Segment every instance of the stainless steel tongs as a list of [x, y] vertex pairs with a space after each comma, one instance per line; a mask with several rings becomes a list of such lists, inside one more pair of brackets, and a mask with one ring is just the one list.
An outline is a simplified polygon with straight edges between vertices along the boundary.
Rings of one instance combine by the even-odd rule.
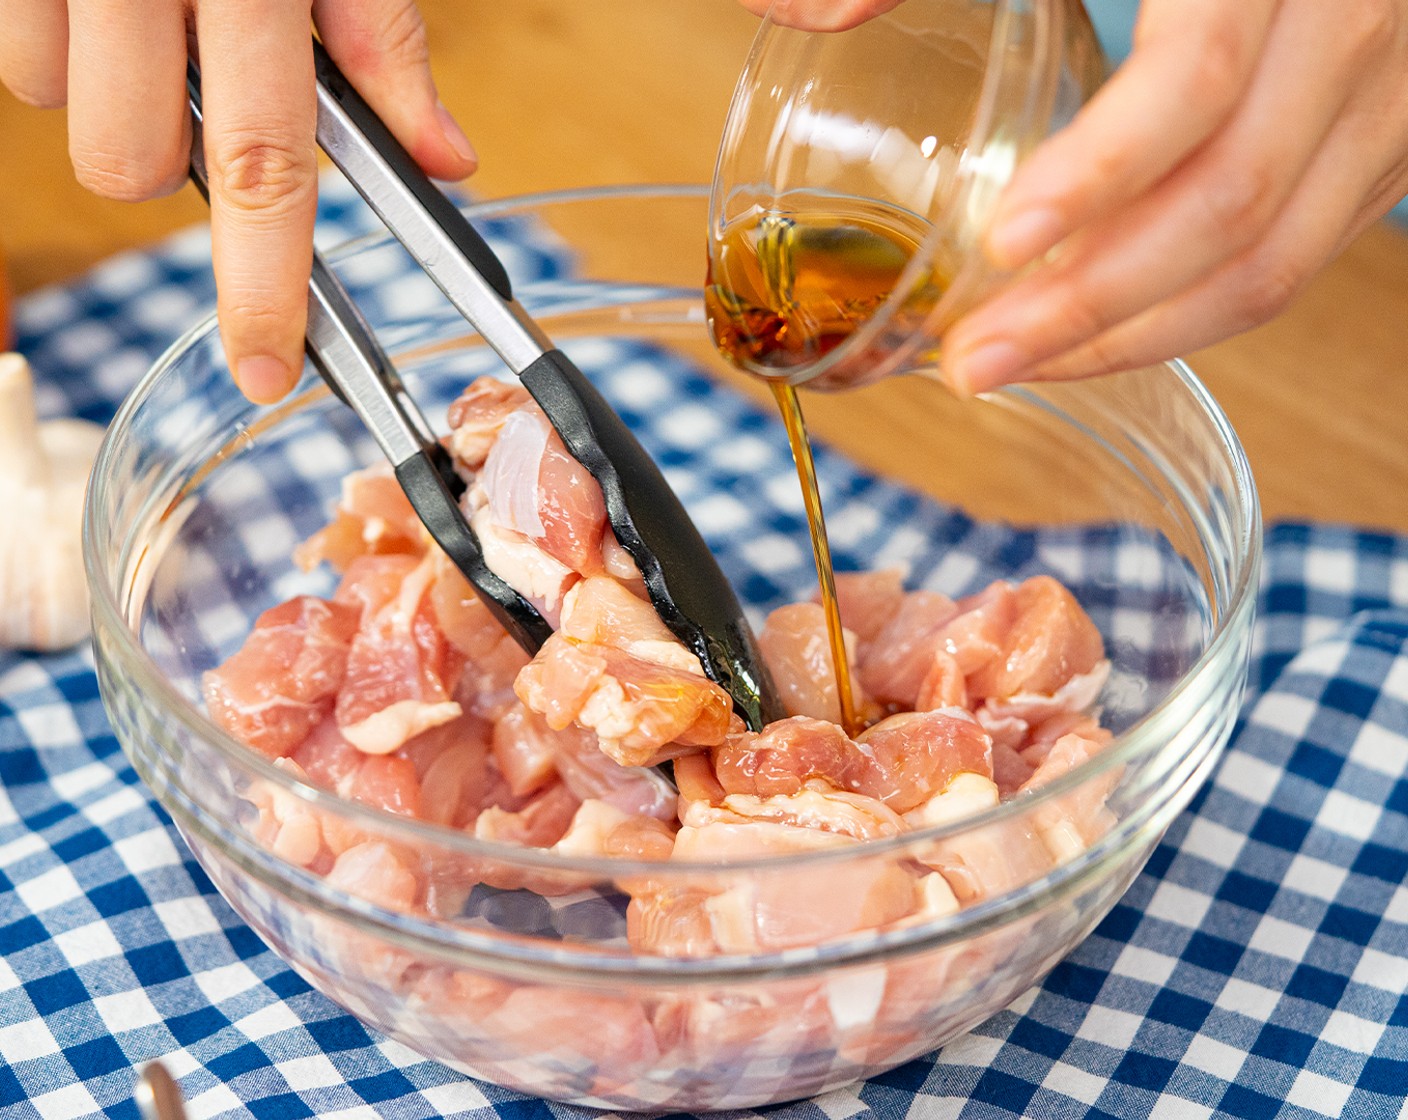
[[[318, 93], [317, 142], [424, 270], [531, 393], [570, 452], [601, 485], [612, 530], [639, 567], [658, 615], [730, 695], [739, 714], [755, 730], [784, 713], [740, 604], [701, 535], [658, 468], [615, 411], [515, 300], [505, 267], [461, 212], [427, 177], [315, 41]], [[314, 253], [306, 345], [313, 364], [335, 394], [355, 411], [394, 467], [399, 482], [427, 529], [515, 639], [531, 654], [552, 632], [534, 606], [486, 566], [478, 541], [457, 503], [466, 487], [359, 310], [321, 256]], [[205, 193], [199, 70], [189, 64], [188, 87], [196, 127], [191, 175]]]

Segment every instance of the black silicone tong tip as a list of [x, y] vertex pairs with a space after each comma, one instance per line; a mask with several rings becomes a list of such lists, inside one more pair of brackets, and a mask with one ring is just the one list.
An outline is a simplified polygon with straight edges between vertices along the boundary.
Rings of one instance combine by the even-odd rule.
[[559, 350], [547, 352], [519, 375], [522, 381], [549, 418], [568, 449], [602, 486], [610, 523], [618, 541], [636, 561], [658, 614], [674, 634], [697, 655], [710, 675], [731, 697], [741, 717], [755, 731], [780, 715], [780, 701], [734, 591], [694, 523], [654, 462], [621, 418], [584, 375]]
[[504, 267], [465, 216], [428, 179], [318, 44], [314, 44], [319, 86], [318, 136], [320, 145], [407, 250], [529, 390], [568, 449], [601, 485], [612, 530], [639, 566], [656, 610], [675, 635], [697, 655], [709, 676], [729, 693], [739, 714], [755, 730], [785, 713], [738, 599], [704, 539], [654, 462], [627, 426], [584, 375], [554, 345], [513, 298]]

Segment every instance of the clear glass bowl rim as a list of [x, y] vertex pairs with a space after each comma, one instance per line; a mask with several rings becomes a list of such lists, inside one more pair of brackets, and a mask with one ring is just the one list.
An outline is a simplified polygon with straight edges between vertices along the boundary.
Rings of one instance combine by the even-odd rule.
[[[297, 779], [216, 726], [166, 679], [127, 621], [111, 571], [114, 560], [126, 561], [131, 542], [112, 542], [97, 513], [104, 506], [105, 481], [126, 428], [157, 382], [191, 349], [219, 329], [213, 313], [178, 337], [129, 393], [110, 424], [90, 476], [82, 542], [96, 630], [112, 636], [121, 673], [194, 738], [213, 747], [231, 768], [251, 774], [318, 809], [368, 824], [382, 834], [410, 843], [430, 843], [452, 853], [527, 868], [598, 877], [696, 875], [717, 865], [573, 856], [483, 840], [445, 827], [405, 817], [348, 800]], [[1236, 642], [1254, 609], [1261, 545], [1259, 504], [1246, 456], [1220, 406], [1182, 360], [1163, 363], [1207, 414], [1235, 483], [1235, 518], [1231, 526], [1238, 548], [1218, 626], [1197, 660], [1158, 703], [1097, 756], [1041, 789], [960, 821], [887, 838], [809, 853], [731, 861], [728, 868], [742, 872], [813, 866], [872, 857], [1003, 822], [1068, 793], [1107, 770], [1161, 749], [1170, 740], [1170, 716], [1182, 696], [1220, 666], [1228, 646]], [[695, 184], [642, 184], [584, 188], [528, 194], [466, 205], [462, 209], [471, 220], [537, 211], [571, 203], [619, 199], [708, 198], [708, 186]], [[390, 234], [375, 232], [348, 241], [324, 254], [333, 262], [391, 243]], [[1059, 867], [1032, 887], [1087, 864], [1119, 832], [1118, 828], [1081, 857]]]

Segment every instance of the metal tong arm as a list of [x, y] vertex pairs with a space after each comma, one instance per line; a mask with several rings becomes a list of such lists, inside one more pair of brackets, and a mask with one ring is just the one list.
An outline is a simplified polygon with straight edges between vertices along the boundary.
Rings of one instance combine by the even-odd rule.
[[439, 191], [342, 74], [320, 44], [314, 43], [320, 146], [438, 286], [529, 390], [570, 452], [601, 484], [612, 529], [641, 571], [658, 615], [700, 660], [708, 674], [730, 694], [738, 711], [755, 730], [785, 712], [734, 592], [701, 535], [654, 462], [611, 406], [513, 298], [507, 275], [494, 253], [461, 212]]
[[337, 67], [320, 43], [313, 43], [318, 89], [317, 137], [319, 145], [403, 245], [516, 376], [553, 348], [551, 342], [513, 297], [509, 277], [494, 252], [452, 202], [428, 178]]
[[[509, 633], [527, 651], [534, 654], [551, 633], [550, 626], [526, 599], [487, 567], [478, 541], [456, 501], [465, 489], [445, 448], [439, 442], [355, 303], [320, 254], [314, 253], [310, 279], [306, 348], [312, 362], [333, 393], [353, 409], [394, 468], [398, 481], [423, 523]], [[203, 116], [199, 70], [192, 61], [188, 65], [188, 90], [193, 120], [191, 179], [208, 201], [209, 194], [202, 135]]]

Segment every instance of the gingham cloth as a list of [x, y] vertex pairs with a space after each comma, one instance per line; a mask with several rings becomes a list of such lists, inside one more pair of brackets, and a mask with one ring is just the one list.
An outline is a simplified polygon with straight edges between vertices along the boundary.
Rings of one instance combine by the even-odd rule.
[[[839, 1120], [846, 1117], [1408, 1117], [1408, 540], [1332, 527], [1284, 524], [1269, 528], [1250, 690], [1234, 739], [1212, 781], [1173, 826], [1124, 900], [1047, 981], [961, 1040], [866, 1083], [765, 1112], [789, 1120]], [[470, 1080], [370, 1032], [296, 977], [222, 902], [121, 754], [103, 713], [87, 649], [45, 658], [0, 652], [0, 1118], [134, 1118], [133, 1067], [161, 1057], [182, 1086], [192, 1118], [540, 1117], [589, 1115]], [[196, 231], [147, 253], [116, 258], [75, 283], [33, 294], [19, 305], [19, 344], [39, 373], [41, 411], [105, 420], [150, 361], [211, 302], [208, 237]], [[558, 268], [551, 247], [520, 226], [491, 230], [514, 271]], [[324, 191], [320, 237], [331, 242], [369, 227], [369, 217], [334, 184]], [[828, 490], [857, 512], [884, 495], [840, 462], [824, 463]], [[635, 424], [667, 422], [644, 406]]]

